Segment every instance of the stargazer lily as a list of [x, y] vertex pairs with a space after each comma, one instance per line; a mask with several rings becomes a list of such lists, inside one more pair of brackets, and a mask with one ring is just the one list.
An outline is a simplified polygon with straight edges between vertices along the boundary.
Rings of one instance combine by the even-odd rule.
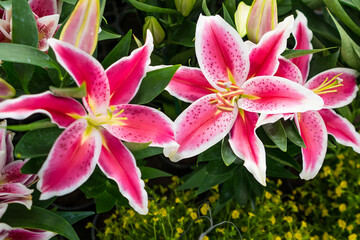
[[182, 159], [194, 156], [204, 151], [218, 142], [230, 133], [229, 141], [234, 153], [245, 161], [244, 165], [261, 184], [265, 185], [266, 174], [265, 149], [255, 132], [256, 123], [258, 119], [258, 113], [280, 113], [292, 111], [295, 109], [299, 112], [322, 108], [323, 103], [322, 99], [314, 93], [298, 84], [284, 78], [271, 76], [276, 72], [279, 64], [278, 59], [281, 52], [285, 49], [287, 39], [293, 27], [293, 16], [287, 18], [273, 31], [266, 33], [258, 44], [249, 52], [248, 47], [242, 40], [238, 33], [219, 16], [212, 16], [208, 17], [200, 16], [196, 27], [195, 46], [196, 54], [200, 68], [182, 67], [178, 70], [167, 88], [170, 93], [180, 99], [189, 102], [193, 102], [175, 121], [175, 138], [180, 147], [164, 148], [164, 153], [173, 161], [178, 161]]
[[[59, 18], [59, 14], [61, 10], [61, 1], [57, 2], [56, 0], [30, 0], [29, 3], [31, 9], [32, 9], [36, 22], [38, 30], [38, 39], [39, 37], [38, 49], [42, 51], [47, 51], [49, 47], [46, 41], [51, 38], [55, 33], [57, 29], [58, 25]], [[11, 42], [12, 36], [11, 37], [12, 27], [11, 21], [12, 15], [11, 9], [5, 11], [0, 22], [0, 42]]]
[[12, 227], [6, 224], [2, 223], [0, 223], [0, 239], [3, 240], [3, 239], [10, 240], [20, 240], [24, 239], [29, 240], [46, 240], [50, 239], [54, 236], [56, 235], [56, 234], [52, 232], [33, 229], [16, 228], [12, 228]]
[[[335, 68], [319, 73], [306, 82], [309, 71], [309, 63], [311, 59], [312, 55], [295, 58], [290, 60], [281, 59], [279, 68], [276, 75], [281, 76], [285, 76], [289, 79], [302, 85], [320, 96], [324, 100], [324, 105], [322, 109], [318, 111], [309, 111], [301, 113], [294, 111], [296, 114], [276, 115], [262, 115], [259, 120], [257, 126], [267, 123], [272, 123], [284, 117], [285, 119], [294, 118], [298, 129], [304, 141], [306, 148], [302, 148], [303, 168], [300, 177], [307, 180], [314, 178], [320, 170], [324, 160], [327, 148], [328, 133], [333, 135], [338, 142], [346, 146], [352, 147], [356, 152], [360, 153], [360, 135], [349, 121], [336, 113], [332, 108], [336, 108], [344, 106], [352, 102], [355, 97], [358, 90], [356, 79], [359, 75], [357, 71], [347, 68]], [[297, 16], [293, 33], [296, 40], [296, 45], [295, 49], [302, 49], [307, 50], [312, 48], [311, 42], [312, 34], [311, 30], [307, 26], [307, 19], [301, 12], [297, 11]]]
[[44, 113], [50, 116], [53, 122], [65, 129], [54, 144], [44, 164], [38, 174], [40, 180], [36, 186], [42, 193], [40, 199], [45, 199], [66, 194], [76, 189], [89, 178], [97, 164], [107, 177], [113, 179], [118, 185], [120, 192], [128, 199], [131, 206], [141, 214], [147, 214], [147, 194], [144, 188], [144, 183], [140, 178], [140, 171], [137, 167], [134, 157], [121, 141], [144, 143], [151, 142], [150, 146], [169, 147], [175, 145], [172, 121], [158, 110], [144, 106], [128, 104], [136, 93], [150, 63], [150, 56], [153, 49], [153, 39], [149, 31], [145, 45], [133, 51], [129, 57], [124, 57], [113, 64], [105, 71], [99, 62], [90, 55], [68, 43], [53, 39], [48, 41], [54, 51], [58, 61], [67, 71], [79, 86], [84, 83], [86, 84], [87, 96], [82, 99], [85, 109], [80, 103], [73, 99], [64, 97], [58, 97], [49, 92], [35, 95], [25, 95], [13, 100], [4, 101], [0, 105], [0, 117], [5, 118], [23, 119], [34, 113]]

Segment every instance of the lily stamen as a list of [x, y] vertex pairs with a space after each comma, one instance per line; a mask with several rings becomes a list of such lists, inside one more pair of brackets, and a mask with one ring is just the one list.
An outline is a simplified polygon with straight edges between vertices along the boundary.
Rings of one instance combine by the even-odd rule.
[[228, 112], [232, 112], [234, 108], [233, 106], [229, 107], [231, 106], [228, 106], [220, 104], [221, 105], [217, 105], [217, 108], [222, 111]]
[[342, 81], [344, 81], [340, 78], [338, 77], [343, 73], [340, 73], [332, 78], [329, 81], [327, 77], [324, 82], [320, 84], [317, 88], [313, 89], [312, 91], [317, 94], [324, 94], [328, 93], [337, 92], [337, 91], [335, 88], [343, 86]]
[[223, 103], [225, 105], [231, 107], [229, 106], [234, 106], [230, 103], [232, 102], [230, 102], [226, 99], [225, 99], [221, 93], [217, 93], [216, 95], [217, 99]]

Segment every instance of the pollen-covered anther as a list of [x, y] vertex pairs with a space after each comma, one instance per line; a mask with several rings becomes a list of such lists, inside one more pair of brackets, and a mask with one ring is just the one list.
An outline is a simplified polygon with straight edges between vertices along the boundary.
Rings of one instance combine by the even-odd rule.
[[322, 83], [316, 88], [312, 90], [315, 93], [319, 95], [322, 94], [337, 92], [337, 89], [335, 89], [344, 85], [342, 83], [343, 81], [344, 80], [338, 77], [343, 73], [341, 73], [331, 78], [333, 79], [328, 80], [328, 78], [325, 79], [323, 83]]
[[223, 97], [223, 94], [218, 92], [216, 95], [218, 101], [219, 99], [219, 102], [222, 102], [225, 106], [232, 107], [233, 105], [231, 102]]
[[234, 108], [234, 106], [222, 105], [224, 104], [218, 104], [217, 107], [219, 110], [227, 112], [232, 112]]

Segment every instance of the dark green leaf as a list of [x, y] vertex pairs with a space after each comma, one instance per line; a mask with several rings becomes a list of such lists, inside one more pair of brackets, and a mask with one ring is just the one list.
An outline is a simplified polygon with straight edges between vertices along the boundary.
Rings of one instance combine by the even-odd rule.
[[227, 167], [228, 166], [231, 165], [236, 159], [237, 157], [233, 152], [228, 140], [228, 137], [227, 137], [222, 140], [221, 150], [221, 154], [223, 161]]
[[94, 198], [106, 190], [106, 187], [108, 180], [102, 173], [97, 167], [89, 179], [80, 187], [81, 191], [85, 194], [87, 198]]
[[236, 27], [231, 16], [228, 11], [224, 3], [223, 2], [222, 8], [223, 6], [223, 10], [224, 20], [228, 23], [235, 29], [236, 29]]
[[341, 5], [338, 0], [323, 0], [323, 1], [326, 5], [337, 17], [355, 33], [360, 36], [360, 27], [354, 22], [352, 20], [346, 12]]
[[202, 9], [204, 12], [206, 16], [210, 16], [211, 14], [207, 6], [206, 0], [203, 0], [202, 3]]
[[179, 12], [173, 9], [165, 8], [158, 7], [154, 6], [144, 3], [140, 2], [136, 0], [128, 0], [133, 6], [139, 10], [146, 12], [159, 13], [175, 14], [179, 14]]
[[219, 143], [215, 145], [209, 148], [209, 149], [198, 155], [198, 162], [204, 162], [211, 161], [215, 160], [220, 159], [222, 158], [221, 153], [221, 143]]
[[[25, 0], [12, 0], [12, 42], [18, 44], [22, 44], [30, 46], [37, 48], [39, 39], [38, 38], [38, 31], [35, 19], [32, 11], [27, 1]], [[3, 60], [5, 59], [0, 58]]]
[[218, 160], [211, 161], [207, 164], [206, 168], [206, 172], [210, 175], [213, 176], [217, 176], [227, 174], [229, 171], [233, 170], [235, 165], [227, 166], [224, 163], [222, 159], [216, 159]]
[[31, 210], [26, 209], [24, 206], [16, 204], [10, 204], [8, 208], [4, 215], [1, 219], [1, 221], [15, 228], [30, 228], [43, 230], [47, 231], [51, 231], [59, 234], [69, 239], [74, 240], [78, 240], [79, 238], [74, 230], [70, 224], [61, 217], [55, 213], [45, 209], [34, 206], [32, 206]]
[[353, 118], [352, 113], [349, 107], [347, 106], [343, 106], [345, 107], [341, 107], [336, 109], [339, 114], [341, 115], [351, 122], [353, 122], [354, 119]]
[[18, 158], [31, 158], [43, 156], [46, 156], [49, 152], [53, 144], [57, 138], [63, 130], [56, 128], [49, 128], [45, 129], [41, 129], [30, 131], [23, 136], [18, 143], [15, 148], [14, 154]]
[[174, 65], [176, 66], [172, 66], [163, 68], [148, 72], [143, 80], [137, 93], [133, 99], [132, 99], [131, 103], [141, 104], [145, 104], [150, 102], [151, 101], [163, 91], [168, 84], [178, 68], [181, 66], [179, 65]]
[[177, 27], [171, 35], [171, 43], [179, 44], [188, 47], [194, 47], [194, 42], [195, 34], [196, 24], [190, 21], [185, 21], [178, 27]]
[[237, 201], [240, 204], [238, 205], [244, 206], [247, 202], [250, 196], [250, 187], [247, 180], [246, 173], [246, 169], [243, 167], [242, 167], [238, 169], [238, 170], [234, 175], [234, 182], [233, 187], [234, 185], [234, 190]]
[[306, 50], [302, 50], [286, 49], [282, 54], [282, 56], [288, 59], [296, 58], [299, 57], [303, 56], [320, 52], [331, 49], [335, 48], [337, 47], [329, 47], [331, 48], [316, 49]]
[[206, 167], [203, 167], [193, 172], [187, 176], [188, 178], [184, 181], [185, 182], [176, 189], [178, 190], [184, 190], [192, 188], [198, 188], [202, 183], [206, 177], [207, 175], [206, 171]]
[[113, 196], [105, 191], [105, 192], [102, 193], [95, 198], [96, 208], [96, 212], [98, 213], [102, 213], [106, 212], [110, 210], [114, 207], [116, 200]]
[[311, 61], [310, 66], [310, 70], [308, 79], [309, 79], [319, 73], [324, 71], [335, 67], [339, 56], [340, 50], [337, 50], [337, 51], [331, 54], [324, 57], [321, 57], [319, 56], [320, 54], [314, 56]]
[[52, 68], [56, 69], [60, 74], [60, 69], [58, 65], [46, 54], [42, 52], [36, 48], [28, 46], [18, 44], [6, 43], [0, 43], [0, 59], [3, 61], [15, 62], [20, 63], [24, 63], [38, 66], [48, 68]]
[[237, 6], [235, 0], [225, 0], [224, 5], [225, 5], [228, 12], [230, 16], [234, 16]]
[[231, 200], [235, 195], [233, 183], [233, 179], [232, 178], [230, 179], [224, 183], [220, 191], [220, 200], [219, 198], [220, 204], [224, 204]]
[[272, 162], [270, 158], [268, 159], [267, 160], [267, 165], [266, 176], [271, 177], [276, 177], [292, 179], [297, 179], [298, 177], [284, 167], [284, 165], [278, 163], [273, 161]]
[[46, 157], [37, 157], [33, 158], [32, 158], [26, 163], [24, 165], [21, 169], [21, 173], [26, 174], [37, 174], [44, 162], [45, 162], [46, 158]]
[[297, 171], [301, 171], [301, 167], [298, 162], [294, 159], [289, 154], [282, 152], [277, 149], [267, 149], [266, 154], [268, 158], [270, 158], [275, 161], [287, 166], [294, 167]]
[[113, 39], [117, 39], [121, 37], [121, 35], [114, 33], [104, 29], [101, 29], [103, 30], [99, 33], [98, 37], [98, 41], [109, 40]]
[[286, 132], [286, 134], [289, 140], [298, 146], [304, 148], [306, 147], [304, 142], [295, 125], [293, 121], [283, 121], [282, 123]]
[[166, 172], [162, 171], [158, 169], [152, 168], [150, 167], [140, 166], [141, 174], [142, 179], [150, 179], [162, 177], [167, 177], [172, 176], [172, 175]]
[[283, 126], [281, 123], [280, 119], [278, 122], [263, 125], [264, 130], [268, 136], [281, 150], [285, 152], [287, 149], [287, 136]]
[[163, 153], [163, 148], [155, 147], [149, 147], [147, 148], [142, 150], [136, 151], [132, 151], [132, 152], [136, 160], [147, 158], [153, 156], [158, 155]]
[[61, 0], [64, 2], [74, 5], [76, 4], [78, 0]]
[[72, 225], [73, 224], [92, 215], [95, 213], [91, 211], [73, 211], [71, 212], [56, 212], [56, 214], [57, 214], [63, 218]]
[[105, 58], [102, 63], [102, 64], [105, 69], [109, 67], [112, 64], [121, 58], [127, 55], [129, 51], [132, 33], [131, 29], [121, 40], [112, 50]]
[[123, 142], [123, 143], [129, 150], [133, 152], [142, 150], [148, 148], [151, 143], [152, 142], [144, 143], [139, 143], [127, 142]]
[[226, 181], [233, 176], [233, 171], [229, 171], [227, 174], [215, 176], [210, 175], [206, 175], [205, 179], [203, 181], [200, 185], [198, 189], [195, 193], [197, 195], [209, 190], [213, 187], [222, 183]]

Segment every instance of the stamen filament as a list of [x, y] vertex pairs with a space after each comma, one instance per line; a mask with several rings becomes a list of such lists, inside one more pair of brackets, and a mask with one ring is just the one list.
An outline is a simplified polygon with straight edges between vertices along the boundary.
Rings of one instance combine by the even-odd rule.
[[234, 108], [233, 106], [229, 107], [224, 105], [217, 105], [217, 108], [220, 110], [228, 112], [232, 112]]

